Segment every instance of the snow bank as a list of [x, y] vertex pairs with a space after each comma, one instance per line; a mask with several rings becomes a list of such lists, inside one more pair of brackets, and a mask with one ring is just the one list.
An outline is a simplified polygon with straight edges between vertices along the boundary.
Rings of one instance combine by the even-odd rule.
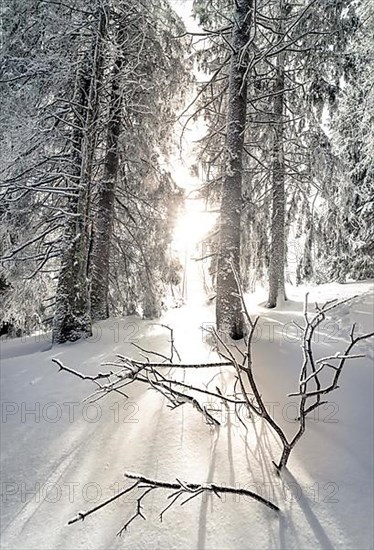
[[[67, 365], [89, 374], [103, 370], [100, 363], [113, 359], [116, 353], [135, 355], [134, 341], [147, 348], [162, 352], [168, 348], [168, 332], [156, 325], [136, 318], [110, 319], [96, 326], [93, 337], [87, 341], [52, 348], [47, 338], [35, 337], [1, 343], [2, 448], [1, 453], [2, 489], [2, 548], [7, 549], [203, 548], [208, 549], [372, 549], [373, 485], [372, 455], [373, 443], [373, 343], [363, 343], [360, 348], [369, 357], [353, 361], [345, 367], [340, 389], [330, 396], [334, 401], [308, 420], [308, 431], [290, 459], [289, 473], [277, 478], [270, 460], [279, 458], [280, 447], [277, 438], [260, 420], [249, 421], [248, 432], [226, 408], [218, 411], [223, 426], [214, 429], [205, 424], [200, 415], [187, 405], [170, 412], [161, 396], [140, 386], [131, 386], [127, 402], [112, 395], [92, 406], [81, 401], [95, 389], [89, 382], [80, 382], [64, 372], [58, 373], [50, 358], [57, 357]], [[281, 310], [266, 310], [256, 304], [263, 300], [260, 294], [247, 299], [250, 311], [262, 315], [254, 351], [256, 375], [265, 400], [287, 432], [293, 434], [295, 407], [286, 394], [296, 389], [301, 357], [300, 343], [290, 320], [301, 322], [304, 288], [289, 290], [289, 299]], [[234, 496], [197, 498], [182, 507], [176, 506], [167, 512], [161, 524], [158, 513], [166, 506], [167, 492], [154, 491], [145, 502], [146, 522], [138, 519], [121, 539], [115, 534], [134, 511], [134, 497], [126, 497], [85, 520], [68, 527], [68, 520], [114, 494], [125, 485], [123, 474], [127, 470], [166, 480], [208, 481], [252, 489], [271, 497], [283, 509], [279, 515], [253, 501]], [[351, 323], [357, 321], [360, 332], [373, 330], [373, 297], [371, 283], [353, 283], [342, 285], [325, 285], [309, 289], [311, 301], [360, 294], [351, 306], [343, 306], [323, 326], [315, 343], [316, 355], [325, 355], [342, 349]], [[202, 324], [209, 326], [214, 317], [212, 309], [193, 301], [182, 308], [167, 312], [163, 321], [174, 326], [177, 346], [185, 362], [217, 360], [201, 329]], [[222, 387], [231, 387], [232, 374], [216, 370]], [[194, 371], [188, 375], [197, 385], [213, 377]]]

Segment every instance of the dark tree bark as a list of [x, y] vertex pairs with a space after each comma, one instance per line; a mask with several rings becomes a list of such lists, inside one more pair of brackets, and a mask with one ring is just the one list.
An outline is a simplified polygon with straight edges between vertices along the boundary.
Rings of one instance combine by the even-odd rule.
[[72, 122], [73, 129], [71, 142], [71, 183], [77, 188], [75, 196], [69, 199], [67, 220], [65, 226], [63, 251], [56, 295], [56, 308], [53, 325], [53, 342], [58, 344], [92, 335], [89, 286], [87, 271], [89, 244], [88, 220], [90, 209], [90, 194], [98, 118], [99, 92], [103, 74], [103, 38], [106, 32], [107, 15], [101, 5], [97, 12], [97, 30], [92, 40], [92, 46], [82, 57], [77, 70], [76, 85], [72, 103], [74, 116]]
[[[284, 52], [280, 52], [277, 57], [274, 104], [274, 140], [273, 144], [272, 191], [271, 244], [269, 274], [269, 292], [268, 307], [272, 308], [276, 307], [279, 298], [286, 300], [285, 287], [285, 175], [284, 140], [284, 87], [285, 83], [284, 66]], [[285, 7], [281, 0], [280, 16], [284, 18], [285, 12]], [[281, 18], [280, 29], [282, 26], [282, 20]]]
[[[93, 244], [92, 259], [91, 304], [92, 320], [105, 319], [109, 317], [108, 295], [109, 289], [110, 254], [113, 226], [116, 186], [119, 163], [119, 140], [122, 124], [122, 110], [123, 104], [120, 83], [121, 72], [124, 61], [123, 55], [119, 54], [113, 66], [111, 78], [112, 84], [107, 135], [107, 146], [104, 164], [103, 177], [100, 185]], [[118, 43], [121, 44], [123, 32], [119, 31]]]
[[240, 298], [235, 295], [238, 291], [233, 269], [240, 274], [240, 245], [241, 237], [240, 233], [242, 202], [243, 151], [246, 122], [247, 98], [247, 85], [248, 53], [252, 20], [253, 0], [235, 0], [234, 24], [232, 38], [232, 50], [229, 81], [229, 90], [226, 147], [226, 163], [223, 183], [220, 216], [220, 235], [217, 278], [216, 318], [218, 330], [234, 339], [239, 339], [243, 337], [243, 326], [242, 309]]

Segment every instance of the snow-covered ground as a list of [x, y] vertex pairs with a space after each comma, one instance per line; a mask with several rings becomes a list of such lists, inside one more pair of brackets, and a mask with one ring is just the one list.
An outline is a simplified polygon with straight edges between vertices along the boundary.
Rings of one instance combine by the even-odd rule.
[[[307, 432], [289, 461], [289, 474], [277, 478], [270, 459], [279, 459], [279, 441], [260, 420], [250, 422], [248, 431], [224, 408], [217, 413], [222, 423], [220, 428], [209, 427], [197, 412], [187, 404], [171, 412], [160, 395], [142, 385], [131, 385], [127, 402], [112, 394], [92, 407], [81, 401], [95, 389], [89, 381], [82, 382], [65, 372], [59, 372], [51, 360], [55, 356], [66, 364], [85, 373], [97, 373], [101, 363], [115, 358], [115, 354], [136, 355], [133, 341], [149, 349], [166, 351], [169, 333], [160, 326], [134, 318], [113, 319], [97, 324], [93, 338], [86, 341], [52, 348], [46, 337], [1, 342], [1, 398], [2, 402], [1, 463], [2, 488], [1, 513], [2, 549], [112, 549], [116, 548], [297, 549], [371, 549], [373, 542], [373, 342], [366, 342], [357, 348], [367, 353], [367, 358], [354, 360], [345, 367], [340, 389], [330, 395], [333, 402], [308, 421]], [[262, 315], [255, 346], [255, 372], [266, 402], [289, 435], [295, 430], [293, 400], [285, 395], [297, 388], [301, 356], [300, 343], [290, 322], [293, 318], [301, 324], [304, 288], [290, 288], [288, 301], [281, 310], [267, 310], [258, 305], [266, 298], [260, 294], [247, 298], [250, 310]], [[138, 518], [121, 538], [115, 534], [135, 510], [134, 497], [125, 497], [84, 520], [67, 527], [68, 520], [114, 494], [126, 484], [123, 475], [125, 471], [133, 471], [163, 480], [209, 481], [253, 489], [272, 498], [282, 510], [279, 514], [243, 497], [197, 498], [182, 507], [177, 505], [170, 509], [160, 524], [159, 513], [165, 506], [167, 493], [160, 490], [151, 493], [145, 504], [146, 522]], [[351, 324], [357, 321], [360, 331], [372, 331], [374, 299], [372, 283], [327, 284], [311, 289], [311, 300], [324, 301], [333, 297], [359, 296], [351, 305], [340, 307], [322, 328], [315, 343], [316, 355], [325, 355], [341, 350]], [[189, 301], [184, 307], [167, 312], [163, 320], [174, 327], [177, 346], [185, 362], [217, 360], [200, 326], [211, 323], [214, 317], [212, 306], [201, 304], [198, 288], [189, 287]], [[230, 386], [233, 376], [223, 369], [219, 377], [221, 387]], [[195, 385], [205, 380], [206, 376], [195, 370], [189, 374]]]

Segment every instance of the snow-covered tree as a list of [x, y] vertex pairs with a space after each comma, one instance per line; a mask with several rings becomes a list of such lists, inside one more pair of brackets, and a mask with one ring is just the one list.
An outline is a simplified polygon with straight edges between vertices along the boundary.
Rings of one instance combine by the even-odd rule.
[[[108, 315], [108, 294], [112, 294], [110, 304], [117, 309], [116, 301], [131, 288], [130, 294], [138, 298], [129, 304], [129, 309], [138, 308], [146, 297], [157, 300], [151, 314], [159, 311], [164, 289], [148, 284], [140, 295], [137, 289], [146, 271], [156, 283], [160, 274], [172, 264], [168, 248], [173, 203], [180, 193], [167, 174], [167, 160], [171, 149], [174, 120], [189, 82], [185, 66], [186, 43], [173, 37], [183, 34], [183, 26], [166, 1], [148, 2], [141, 5], [133, 0], [110, 0], [94, 3], [76, 0], [68, 4], [31, 2], [24, 6], [22, 2], [9, 3], [3, 10], [3, 48], [2, 83], [7, 91], [2, 98], [3, 135], [2, 211], [4, 242], [1, 252], [4, 280], [23, 281], [25, 277], [40, 278], [47, 290], [33, 295], [32, 306], [39, 311], [44, 299], [48, 300], [49, 318], [54, 311], [54, 341], [59, 342], [76, 339], [91, 332], [91, 302], [95, 319]], [[124, 263], [135, 277], [112, 279], [110, 270], [120, 274]], [[17, 296], [11, 285], [3, 317], [9, 316], [10, 301], [17, 305]], [[160, 204], [164, 205], [160, 216], [157, 211]], [[121, 246], [121, 254], [113, 252]], [[114, 256], [119, 265], [113, 265]]]
[[373, 66], [374, 56], [374, 7], [372, 1], [362, 0], [356, 6], [358, 20], [344, 57], [345, 74], [342, 88], [337, 99], [337, 108], [332, 117], [332, 141], [331, 150], [336, 160], [335, 178], [332, 184], [324, 187], [322, 195], [324, 200], [319, 218], [319, 241], [316, 245], [316, 254], [319, 260], [320, 281], [325, 277], [345, 281], [347, 277], [358, 279], [374, 277], [374, 231], [372, 222], [374, 211], [374, 153], [373, 132], [374, 86]]

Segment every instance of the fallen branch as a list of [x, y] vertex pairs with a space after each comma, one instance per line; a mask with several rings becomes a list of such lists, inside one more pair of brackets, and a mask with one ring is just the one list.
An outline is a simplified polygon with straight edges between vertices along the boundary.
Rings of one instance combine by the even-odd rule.
[[143, 507], [143, 499], [153, 490], [161, 489], [175, 491], [167, 497], [171, 501], [160, 513], [160, 521], [162, 521], [165, 513], [170, 508], [183, 496], [188, 497], [179, 504], [182, 506], [191, 500], [205, 493], [214, 495], [220, 498], [220, 494], [234, 494], [249, 497], [259, 502], [274, 511], [279, 512], [279, 507], [269, 500], [254, 492], [246, 489], [220, 485], [214, 483], [200, 484], [183, 482], [177, 479], [175, 482], [168, 482], [152, 479], [139, 474], [131, 473], [125, 473], [125, 477], [130, 480], [135, 480], [134, 484], [86, 512], [81, 512], [74, 518], [67, 523], [72, 524], [79, 521], [83, 521], [86, 517], [94, 513], [138, 488], [146, 490], [137, 499], [136, 511], [123, 526], [117, 534], [121, 535], [138, 516], [145, 520], [146, 516], [142, 513]]

